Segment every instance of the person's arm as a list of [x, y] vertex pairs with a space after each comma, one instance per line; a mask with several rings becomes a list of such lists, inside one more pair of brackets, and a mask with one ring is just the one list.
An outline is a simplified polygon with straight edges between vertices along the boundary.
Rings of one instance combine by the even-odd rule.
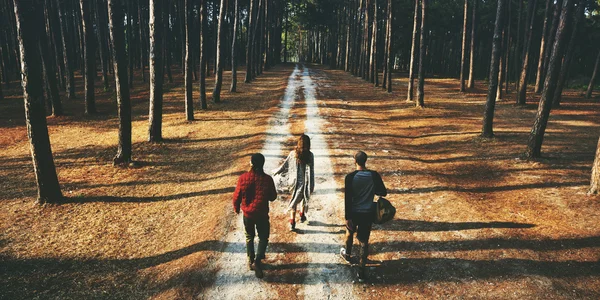
[[387, 196], [387, 190], [379, 173], [375, 171], [372, 171], [372, 174], [374, 182], [374, 192], [376, 195], [384, 197]]
[[311, 151], [310, 156], [311, 156], [309, 164], [310, 191], [311, 195], [314, 191], [315, 185], [315, 181], [314, 162], [314, 156], [312, 152]]
[[268, 177], [268, 193], [267, 200], [272, 202], [273, 201], [277, 199], [277, 193], [274, 182], [272, 178], [272, 177], [267, 175]]
[[346, 175], [345, 180], [344, 190], [345, 208], [345, 220], [350, 220], [351, 218], [352, 196], [352, 181], [354, 177], [354, 173], [349, 173], [351, 174]]
[[293, 152], [294, 151], [290, 152], [282, 164], [271, 172], [273, 173], [271, 174], [275, 175], [279, 174], [283, 172], [288, 169], [288, 165]]
[[240, 206], [242, 199], [242, 177], [241, 175], [238, 179], [238, 180], [233, 196], [233, 205], [234, 211], [237, 215], [240, 211]]

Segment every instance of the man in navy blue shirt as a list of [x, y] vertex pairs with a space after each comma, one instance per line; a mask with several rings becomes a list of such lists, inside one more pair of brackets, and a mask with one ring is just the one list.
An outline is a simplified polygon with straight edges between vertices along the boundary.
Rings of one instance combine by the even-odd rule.
[[344, 189], [345, 197], [345, 209], [346, 231], [345, 248], [341, 249], [340, 253], [343, 259], [350, 262], [354, 233], [356, 232], [360, 246], [359, 267], [358, 277], [360, 282], [365, 281], [365, 267], [368, 255], [368, 243], [373, 221], [375, 216], [374, 195], [387, 196], [387, 190], [380, 175], [375, 171], [366, 169], [367, 154], [362, 151], [358, 151], [354, 156], [356, 170], [345, 177], [345, 185]]

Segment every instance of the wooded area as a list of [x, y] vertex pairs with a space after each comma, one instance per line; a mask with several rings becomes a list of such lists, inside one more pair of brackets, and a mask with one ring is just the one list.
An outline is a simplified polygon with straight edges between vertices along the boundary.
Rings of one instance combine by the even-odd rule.
[[[544, 134], [551, 109], [559, 107], [562, 92], [569, 77], [582, 85], [588, 80], [586, 98], [591, 97], [600, 59], [597, 3], [589, 0], [548, 0], [543, 6], [529, 0], [524, 14], [524, 0], [498, 1], [495, 17], [491, 16], [495, 3], [472, 0], [462, 4], [444, 1], [343, 0], [329, 1], [202, 1], [114, 0], [77, 1], [45, 0], [13, 1], [3, 0], [1, 11], [4, 31], [0, 37], [1, 73], [6, 86], [18, 77], [22, 69], [25, 102], [32, 112], [27, 114], [32, 145], [40, 145], [45, 151], [32, 146], [34, 164], [39, 172], [40, 201], [60, 202], [57, 184], [42, 116], [45, 103], [51, 116], [63, 115], [61, 92], [70, 100], [75, 100], [74, 75], [79, 69], [84, 79], [85, 114], [96, 114], [94, 82], [100, 69], [105, 90], [115, 90], [120, 119], [118, 148], [114, 164], [126, 165], [131, 162], [131, 120], [129, 90], [135, 81], [146, 82], [145, 67], [147, 61], [150, 87], [149, 106], [149, 142], [162, 142], [163, 77], [172, 82], [172, 69], [179, 69], [186, 75], [186, 120], [193, 120], [192, 80], [199, 77], [201, 109], [207, 109], [205, 80], [213, 71], [215, 78], [212, 100], [217, 104], [221, 99], [224, 69], [233, 69], [230, 92], [236, 92], [236, 67], [246, 64], [245, 82], [249, 83], [273, 65], [287, 60], [324, 64], [336, 69], [342, 69], [392, 93], [392, 75], [407, 69], [409, 81], [407, 101], [413, 100], [413, 78], [417, 77], [417, 107], [426, 107], [425, 78], [431, 76], [459, 76], [461, 92], [466, 92], [465, 79], [468, 70], [468, 88], [473, 90], [475, 78], [490, 80], [481, 136], [493, 137], [494, 104], [502, 99], [502, 93], [516, 92], [516, 105], [525, 105], [528, 98], [540, 93], [539, 109], [528, 141], [526, 155], [530, 158], [540, 157]], [[528, 91], [529, 82], [535, 83], [534, 93]], [[412, 20], [412, 31], [397, 29], [410, 27], [408, 20]], [[42, 186], [54, 192], [46, 195]], [[107, 82], [110, 76], [114, 77], [114, 85]], [[31, 64], [43, 66], [39, 71]], [[597, 57], [594, 61], [584, 58]]]
[[[383, 260], [398, 254], [377, 281], [400, 284], [439, 281], [538, 276], [582, 279], [572, 293], [557, 291], [551, 296], [595, 298], [581, 290], [600, 279], [596, 261], [588, 265], [580, 260], [597, 260], [598, 236], [590, 222], [599, 210], [596, 198], [600, 193], [600, 143], [597, 117], [600, 112], [600, 0], [65, 0], [0, 0], [0, 149], [0, 180], [8, 198], [2, 209], [18, 227], [0, 235], [0, 262], [9, 261], [4, 283], [16, 279], [20, 282], [3, 297], [23, 288], [32, 269], [20, 265], [18, 247], [28, 248], [12, 241], [31, 228], [33, 240], [50, 235], [45, 227], [20, 215], [21, 207], [40, 224], [68, 224], [72, 213], [81, 218], [65, 236], [87, 239], [93, 235], [80, 229], [116, 226], [123, 232], [129, 223], [139, 239], [155, 219], [177, 215], [159, 235], [166, 240], [180, 228], [206, 225], [198, 235], [220, 234], [229, 228], [232, 216], [220, 213], [230, 195], [232, 178], [246, 168], [249, 151], [260, 151], [263, 141], [282, 138], [283, 132], [268, 131], [280, 108], [293, 136], [306, 133], [331, 147], [332, 176], [343, 178], [352, 152], [364, 147], [391, 187], [392, 200], [404, 218], [391, 225], [390, 236], [403, 237], [407, 231], [422, 231], [401, 244], [382, 234], [376, 247]], [[185, 238], [170, 245], [171, 250], [142, 239], [153, 252], [146, 253], [131, 240], [122, 257], [117, 243], [106, 252], [114, 269], [130, 274], [152, 273], [158, 265], [207, 249], [224, 252], [224, 239], [189, 245], [194, 234], [181, 229]], [[485, 253], [478, 259], [448, 257], [477, 247], [507, 255], [523, 249], [542, 252], [539, 257], [490, 263], [498, 253]], [[65, 269], [50, 269], [54, 280], [72, 280], [80, 263], [94, 270], [105, 261], [72, 261], [56, 263]], [[286, 275], [269, 283], [304, 283], [281, 264], [269, 272]], [[486, 229], [457, 243], [444, 231]], [[432, 253], [427, 263], [417, 256], [405, 262], [404, 251]], [[308, 240], [316, 253], [332, 252], [329, 245]], [[98, 278], [90, 272], [86, 284], [68, 283], [70, 290], [83, 289]], [[520, 229], [536, 226], [530, 240], [519, 240]], [[291, 265], [310, 269], [323, 262], [307, 263], [296, 257]], [[537, 263], [550, 251], [560, 252], [549, 265]], [[280, 252], [301, 252], [281, 242], [272, 246]], [[333, 185], [316, 189], [320, 195], [340, 192]], [[34, 256], [28, 263], [42, 270], [47, 262]], [[421, 268], [427, 270], [422, 277], [395, 273], [400, 267], [418, 275]], [[81, 257], [102, 256], [100, 244]], [[322, 220], [316, 223], [330, 231], [342, 228]], [[468, 210], [472, 209], [487, 222], [472, 221]], [[120, 279], [108, 266], [101, 276]], [[38, 248], [48, 249], [62, 237], [54, 238]], [[592, 217], [579, 221], [575, 213], [580, 210]], [[435, 241], [422, 242], [427, 234], [440, 234]], [[442, 292], [421, 296], [440, 299], [448, 295]], [[455, 295], [480, 298], [481, 294], [461, 294], [456, 285]], [[316, 115], [327, 121], [316, 131]], [[278, 294], [281, 299], [303, 294], [295, 292]], [[462, 222], [440, 221], [460, 214]], [[523, 298], [544, 296], [544, 292], [523, 294]], [[187, 199], [170, 207], [163, 201]], [[282, 140], [278, 147], [289, 149], [290, 140]], [[496, 237], [497, 232], [515, 234], [505, 239]], [[275, 239], [307, 243], [281, 235]], [[195, 280], [176, 278], [189, 287]], [[61, 252], [51, 259], [59, 260], [70, 255]], [[210, 259], [203, 256], [200, 264], [206, 268]], [[582, 239], [567, 239], [557, 234], [578, 236]], [[35, 287], [22, 297], [35, 297]], [[422, 213], [431, 207], [439, 215]], [[187, 221], [185, 225], [176, 224], [177, 217]], [[442, 268], [450, 277], [435, 274]], [[319, 230], [306, 229], [305, 233], [319, 234]], [[159, 288], [169, 291], [169, 281]], [[460, 201], [462, 208], [447, 203]], [[128, 291], [123, 298], [140, 293]], [[527, 291], [527, 285], [515, 289]]]

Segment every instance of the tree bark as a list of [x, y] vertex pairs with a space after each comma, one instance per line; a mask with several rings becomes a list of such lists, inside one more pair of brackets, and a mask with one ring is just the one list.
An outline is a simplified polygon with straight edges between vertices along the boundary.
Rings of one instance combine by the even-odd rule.
[[[124, 5], [123, 0], [108, 0], [109, 32], [112, 43], [112, 53], [115, 82], [115, 87], [118, 110], [119, 122], [119, 133], [117, 154], [113, 159], [113, 165], [128, 165], [132, 159], [132, 125], [131, 106], [128, 82], [127, 65], [127, 57], [125, 47], [125, 37], [123, 25], [124, 21], [124, 15], [123, 11]], [[130, 56], [134, 53], [129, 52]]]
[[50, 93], [47, 95], [50, 101], [53, 116], [58, 116], [63, 115], [62, 105], [59, 93], [59, 89], [56, 74], [54, 58], [50, 52], [46, 51], [49, 44], [48, 38], [43, 32], [39, 34], [39, 53], [41, 53], [42, 62], [45, 70], [45, 80], [48, 85]]
[[[239, 7], [238, 0], [234, 0], [234, 4], [233, 29], [232, 38], [231, 61], [232, 69], [231, 73], [232, 75], [232, 79], [230, 88], [230, 92], [236, 92], [237, 86], [237, 68], [236, 47], [237, 35], [239, 19]], [[287, 61], [287, 56], [286, 59]]]
[[463, 22], [462, 45], [461, 62], [460, 69], [460, 92], [465, 92], [466, 89], [465, 84], [465, 80], [464, 75], [466, 59], [467, 43], [467, 36], [468, 14], [468, 0], [464, 0], [464, 15]]
[[594, 86], [594, 84], [597, 74], [600, 62], [600, 51], [598, 51], [598, 53], [595, 64], [593, 72], [589, 82], [586, 94], [586, 98], [588, 99], [591, 98]]
[[527, 158], [537, 158], [541, 156], [541, 151], [544, 135], [552, 105], [552, 100], [556, 86], [560, 67], [561, 54], [563, 51], [566, 32], [565, 28], [568, 22], [568, 18], [571, 12], [573, 0], [564, 0], [556, 33], [556, 37], [552, 49], [548, 65], [548, 69], [538, 109], [535, 120], [528, 139], [528, 147], [526, 153]]
[[412, 41], [410, 62], [409, 69], [408, 88], [407, 101], [409, 102], [413, 101], [414, 95], [414, 91], [413, 87], [414, 81], [414, 69], [417, 61], [416, 58], [417, 52], [416, 54], [417, 40], [417, 33], [419, 29], [418, 25], [419, 15], [419, 6], [420, 0], [415, 0], [415, 4], [413, 26]]
[[567, 79], [569, 69], [572, 60], [576, 45], [577, 40], [577, 36], [581, 20], [584, 16], [585, 9], [584, 8], [585, 5], [584, 0], [579, 0], [576, 13], [574, 19], [572, 23], [572, 29], [570, 37], [568, 46], [564, 56], [556, 89], [554, 94], [553, 101], [553, 107], [559, 107], [561, 100], [563, 88]]
[[149, 142], [158, 142], [162, 141], [162, 119], [163, 97], [163, 35], [164, 28], [163, 21], [163, 17], [164, 9], [163, 0], [150, 0], [149, 13], [150, 17], [149, 21], [150, 41], [150, 60], [149, 64], [150, 82], [150, 95], [149, 118]]
[[477, 1], [480, 1], [478, 0], [473, 0], [472, 16], [471, 27], [470, 53], [469, 70], [469, 76], [468, 83], [467, 87], [470, 89], [474, 88], [474, 66], [475, 44], [476, 22], [476, 17]]
[[555, 39], [557, 30], [560, 20], [560, 16], [562, 8], [563, 0], [557, 0], [554, 8], [552, 25], [550, 29], [550, 32], [548, 36], [548, 40], [547, 49], [544, 51], [545, 55], [543, 64], [544, 68], [542, 77], [545, 83], [545, 77], [548, 72], [548, 66], [550, 58], [551, 51], [554, 44]]
[[200, 26], [199, 49], [199, 78], [200, 100], [200, 105], [203, 110], [207, 109], [206, 88], [206, 71], [207, 67], [206, 56], [206, 31], [208, 30], [207, 19], [207, 13], [206, 0], [200, 0], [200, 10], [199, 14], [200, 20], [199, 24]]
[[190, 18], [190, 14], [191, 0], [184, 0], [184, 7], [185, 37], [185, 58], [184, 62], [185, 97], [185, 103], [186, 119], [190, 121], [194, 120], [193, 102], [192, 85], [192, 72], [190, 52], [191, 25]]
[[65, 67], [66, 83], [66, 90], [68, 99], [75, 99], [75, 86], [72, 62], [72, 52], [69, 46], [68, 41], [69, 34], [63, 10], [60, 4], [60, 0], [56, 0], [55, 5], [58, 11], [59, 15], [59, 21], [61, 33], [61, 39], [63, 50], [63, 58]]
[[392, 45], [393, 41], [392, 37], [393, 25], [393, 0], [388, 0], [388, 18], [387, 22], [388, 30], [387, 59], [387, 69], [386, 67], [387, 75], [387, 92], [390, 93], [392, 92], [392, 73], [394, 57], [392, 52], [393, 48]]
[[38, 191], [38, 204], [59, 202], [63, 199], [53, 159], [48, 132], [44, 107], [42, 71], [41, 67], [40, 54], [38, 50], [39, 36], [43, 31], [43, 16], [42, 12], [43, 6], [39, 1], [31, 0], [13, 0], [18, 37], [23, 93], [25, 108], [25, 114], [28, 136]]
[[527, 85], [527, 75], [529, 67], [529, 60], [530, 48], [532, 37], [533, 28], [535, 19], [535, 13], [537, 4], [537, 0], [529, 0], [528, 7], [529, 24], [525, 31], [525, 39], [524, 44], [522, 65], [520, 77], [519, 82], [519, 88], [517, 100], [517, 105], [525, 105], [526, 101]]
[[91, 1], [83, 0], [79, 0], [80, 5], [83, 36], [84, 75], [85, 101], [85, 114], [96, 114], [95, 97], [95, 86], [94, 84], [96, 75], [95, 54], [94, 30], [90, 14], [90, 9]]
[[418, 101], [416, 102], [416, 106], [422, 108], [424, 107], [424, 95], [425, 73], [425, 69], [424, 62], [425, 64], [426, 46], [426, 20], [427, 0], [421, 0], [421, 16], [420, 39], [420, 46], [418, 78]]
[[223, 52], [222, 47], [222, 43], [224, 32], [223, 28], [224, 26], [225, 4], [225, 0], [220, 0], [220, 7], [219, 12], [217, 32], [216, 49], [216, 58], [215, 81], [215, 85], [213, 91], [213, 102], [218, 103], [220, 102], [220, 96], [222, 85], [223, 70], [222, 61]]
[[256, 7], [255, 9], [256, 3], [255, 5], [256, 0], [250, 0], [249, 15], [249, 19], [247, 31], [248, 35], [247, 39], [246, 54], [246, 66], [245, 83], [251, 82], [253, 69], [252, 70], [253, 60], [254, 37], [255, 17], [255, 13]]
[[498, 0], [496, 15], [495, 27], [493, 35], [492, 48], [492, 57], [490, 65], [490, 72], [489, 74], [490, 82], [487, 95], [483, 120], [483, 124], [481, 136], [487, 138], [493, 137], [493, 121], [495, 108], [496, 96], [498, 85], [498, 80], [500, 60], [503, 19], [505, 0]]
[[589, 194], [596, 194], [600, 193], [600, 138], [598, 142], [598, 143], [595, 157], [592, 169], [591, 181], [590, 185]]
[[377, 10], [378, 12], [377, 0], [373, 0], [373, 6], [374, 8], [372, 24], [372, 29], [370, 51], [370, 80], [373, 85], [378, 86], [377, 53], [377, 32], [378, 34], [377, 27]]
[[552, 12], [553, 0], [547, 0], [546, 5], [543, 26], [542, 34], [541, 39], [540, 48], [537, 71], [536, 74], [535, 88], [534, 90], [537, 95], [541, 92], [542, 86], [541, 86], [543, 74], [544, 66], [544, 60], [546, 48], [546, 41], [548, 38], [548, 31], [550, 23], [548, 21]]
[[142, 14], [140, 1], [137, 1], [137, 7], [138, 13], [137, 17], [138, 19], [138, 27], [139, 31], [138, 35], [139, 39], [138, 38], [139, 47], [138, 47], [140, 51], [139, 54], [140, 64], [142, 79], [144, 83], [146, 82], [145, 71], [145, 54], [147, 53], [146, 48], [147, 43], [146, 41], [144, 31], [145, 33], [144, 27], [142, 26], [144, 23], [142, 20]]

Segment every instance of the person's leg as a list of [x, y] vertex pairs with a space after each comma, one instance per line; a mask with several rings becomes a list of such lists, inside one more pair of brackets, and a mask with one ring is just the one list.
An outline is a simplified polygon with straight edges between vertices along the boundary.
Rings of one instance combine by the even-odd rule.
[[357, 238], [359, 241], [360, 246], [359, 265], [359, 280], [364, 280], [366, 276], [366, 265], [368, 258], [369, 250], [368, 252], [369, 244], [369, 239], [372, 227], [372, 220], [369, 215], [365, 215], [360, 221], [357, 231]]
[[262, 269], [263, 269], [262, 265], [262, 261], [265, 257], [265, 255], [268, 243], [270, 231], [270, 223], [268, 218], [264, 219], [258, 220], [256, 224], [256, 228], [258, 233], [259, 240], [256, 258], [255, 265], [255, 273], [256, 277], [261, 278], [264, 276]]
[[297, 205], [294, 205], [289, 208], [290, 213], [290, 217], [289, 221], [290, 231], [291, 231], [295, 230], [295, 226], [296, 224], [295, 220]]
[[306, 215], [307, 207], [308, 209], [306, 197], [303, 197], [303, 198], [300, 204], [301, 205], [300, 212], [300, 222], [302, 223], [306, 221], [307, 220]]
[[252, 220], [244, 216], [243, 219], [246, 241], [246, 247], [249, 266], [250, 269], [252, 269], [252, 264], [254, 263], [255, 257], [254, 243], [255, 233], [255, 222]]

